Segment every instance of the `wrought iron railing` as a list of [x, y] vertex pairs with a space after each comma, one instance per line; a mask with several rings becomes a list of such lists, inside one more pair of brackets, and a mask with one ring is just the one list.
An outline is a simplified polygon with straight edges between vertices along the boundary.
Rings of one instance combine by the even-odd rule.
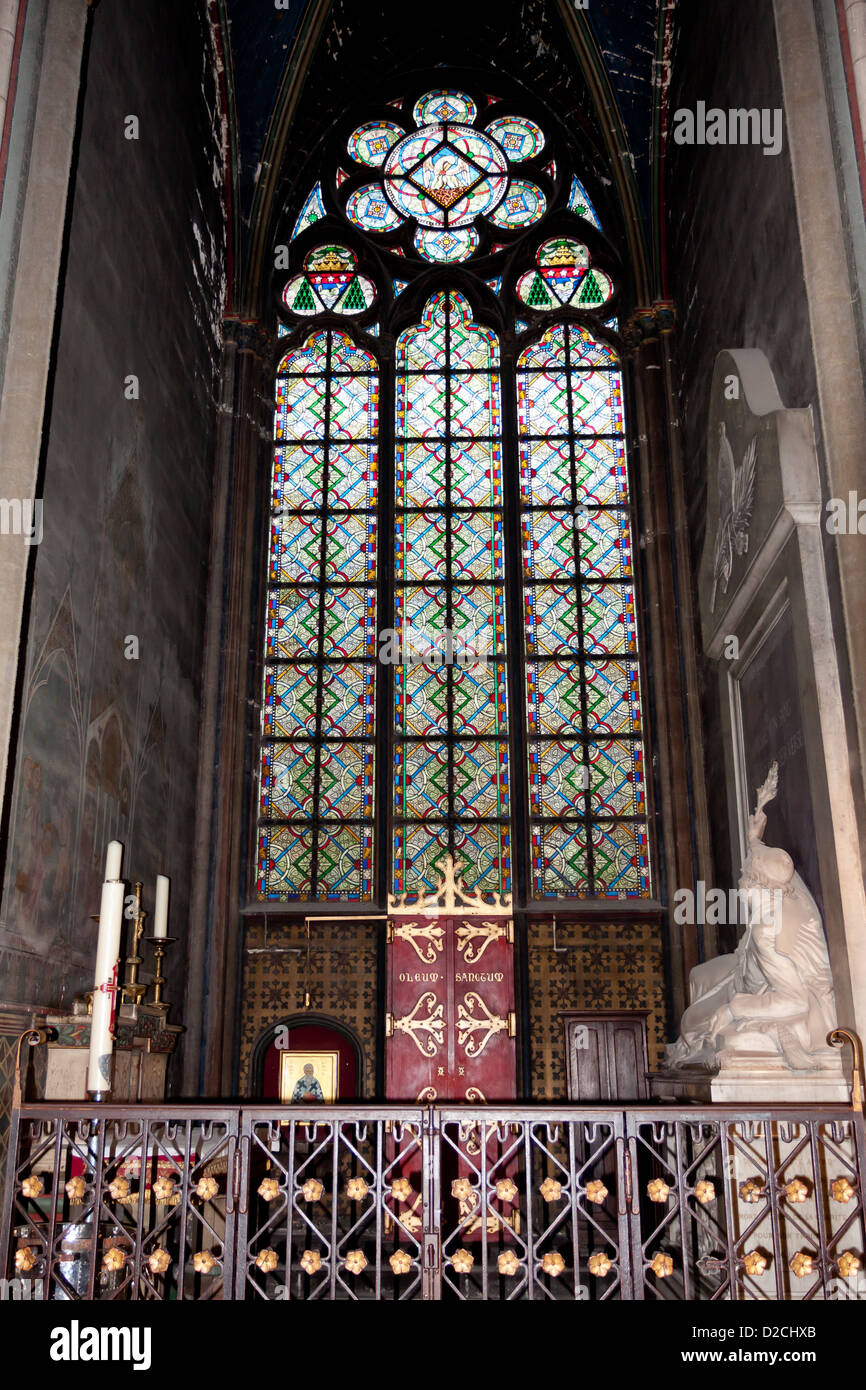
[[91, 1106], [43, 1103], [14, 1111], [0, 1245], [0, 1273], [26, 1296], [48, 1299], [495, 1300], [728, 1300], [866, 1298], [862, 1115], [845, 1107], [738, 1108], [334, 1107]]

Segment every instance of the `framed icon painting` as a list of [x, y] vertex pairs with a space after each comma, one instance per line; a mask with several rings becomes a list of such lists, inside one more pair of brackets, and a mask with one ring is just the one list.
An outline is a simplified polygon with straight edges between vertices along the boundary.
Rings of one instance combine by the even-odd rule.
[[280, 1069], [280, 1103], [309, 1105], [319, 1103], [334, 1104], [338, 1097], [338, 1072], [339, 1054], [335, 1051], [285, 1050], [281, 1052]]

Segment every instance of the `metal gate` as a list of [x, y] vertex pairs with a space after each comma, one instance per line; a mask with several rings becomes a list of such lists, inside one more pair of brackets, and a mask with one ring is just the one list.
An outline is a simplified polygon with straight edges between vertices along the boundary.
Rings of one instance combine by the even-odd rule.
[[864, 1298], [863, 1116], [843, 1106], [778, 1109], [710, 1107], [604, 1109], [531, 1107], [169, 1107], [36, 1104], [14, 1112], [0, 1254], [4, 1276], [43, 1299], [152, 1299], [558, 1301]]

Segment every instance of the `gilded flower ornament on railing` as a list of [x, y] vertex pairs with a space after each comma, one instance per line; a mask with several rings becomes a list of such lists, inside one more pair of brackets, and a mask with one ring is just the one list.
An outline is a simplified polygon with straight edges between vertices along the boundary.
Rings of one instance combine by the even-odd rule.
[[752, 1276], [759, 1276], [766, 1270], [768, 1263], [767, 1259], [761, 1251], [755, 1250], [745, 1254], [743, 1261], [744, 1268], [746, 1273]]
[[513, 1204], [518, 1196], [519, 1190], [516, 1184], [509, 1178], [498, 1180], [495, 1190], [497, 1198], [504, 1203]]
[[855, 1189], [847, 1178], [842, 1177], [833, 1181], [831, 1188], [831, 1195], [836, 1202], [845, 1204], [851, 1201], [855, 1195]]
[[562, 1183], [551, 1177], [547, 1177], [540, 1186], [539, 1191], [544, 1201], [549, 1203], [560, 1199], [562, 1192]]
[[667, 1202], [671, 1190], [669, 1185], [660, 1177], [649, 1182], [647, 1186], [647, 1194], [651, 1202], [661, 1204]]
[[650, 1270], [659, 1278], [665, 1278], [670, 1277], [673, 1273], [674, 1266], [672, 1257], [663, 1252], [659, 1251], [654, 1256], [649, 1266]]
[[794, 1179], [786, 1185], [785, 1192], [789, 1201], [796, 1204], [804, 1203], [808, 1199], [809, 1193], [809, 1188], [804, 1182], [798, 1179]]

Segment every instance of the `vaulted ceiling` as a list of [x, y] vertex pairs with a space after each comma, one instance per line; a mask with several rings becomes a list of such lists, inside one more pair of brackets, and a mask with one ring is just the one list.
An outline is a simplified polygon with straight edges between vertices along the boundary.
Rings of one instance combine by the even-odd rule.
[[394, 96], [415, 69], [434, 67], [499, 72], [514, 85], [532, 89], [585, 146], [587, 175], [602, 203], [617, 204], [617, 222], [630, 246], [638, 296], [665, 292], [656, 234], [663, 111], [673, 24], [673, 0], [592, 0], [586, 9], [575, 0], [442, 0], [427, 9], [416, 0], [285, 0], [285, 8], [242, 0], [218, 0], [230, 111], [235, 203], [235, 308], [252, 313], [266, 245], [286, 205], [295, 202], [335, 113], [366, 96], [371, 100]]

